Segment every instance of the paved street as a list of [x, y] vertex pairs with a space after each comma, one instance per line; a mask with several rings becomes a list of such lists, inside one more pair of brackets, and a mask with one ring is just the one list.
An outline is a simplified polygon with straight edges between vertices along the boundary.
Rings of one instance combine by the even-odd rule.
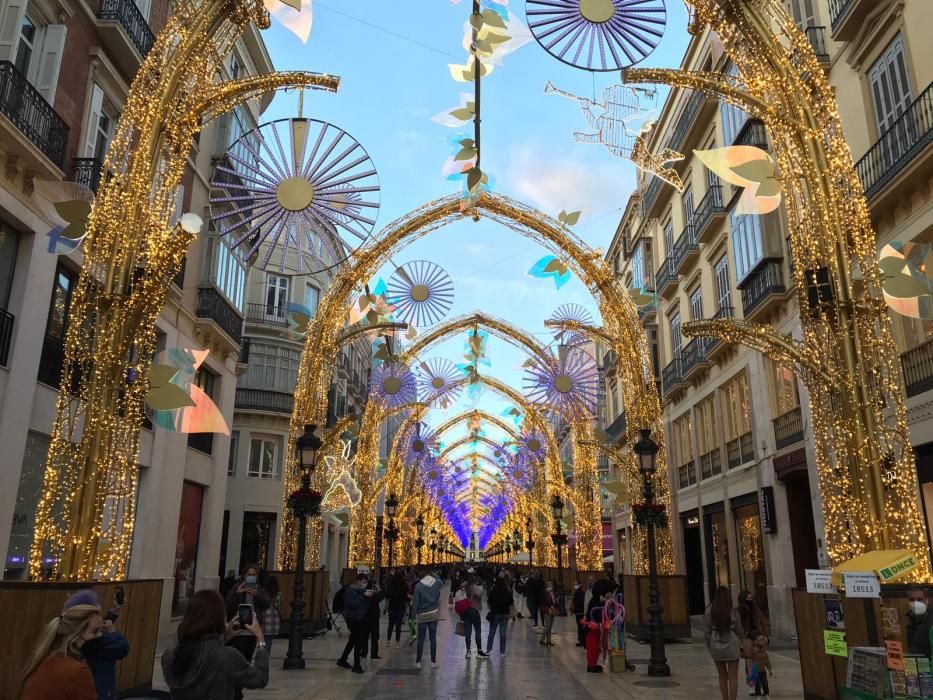
[[[285, 672], [281, 668], [288, 640], [278, 639], [274, 643], [271, 679], [265, 691], [248, 691], [245, 697], [266, 700], [375, 700], [408, 698], [437, 699], [579, 699], [657, 698], [703, 700], [719, 698], [715, 669], [702, 642], [667, 645], [667, 656], [674, 675], [668, 680], [647, 677], [648, 646], [629, 640], [629, 654], [636, 666], [636, 672], [617, 674], [606, 672], [600, 675], [586, 673], [583, 649], [574, 646], [575, 636], [570, 617], [556, 620], [555, 648], [541, 647], [527, 619], [510, 623], [506, 658], [500, 658], [497, 649], [488, 660], [464, 658], [464, 640], [454, 634], [455, 615], [450, 610], [449, 619], [441, 621], [438, 628], [438, 669], [430, 669], [427, 643], [421, 671], [414, 668], [415, 646], [409, 644], [406, 630], [399, 650], [381, 640], [381, 661], [365, 661], [366, 675], [357, 675], [334, 665], [346, 640], [346, 629], [342, 640], [332, 631], [323, 638], [305, 641], [304, 651], [309, 667], [303, 672]], [[791, 651], [772, 651], [773, 673], [771, 700], [803, 697], [799, 666]], [[164, 688], [157, 659], [155, 688]], [[739, 688], [739, 697], [748, 697], [744, 684]], [[483, 639], [488, 629], [483, 621]]]

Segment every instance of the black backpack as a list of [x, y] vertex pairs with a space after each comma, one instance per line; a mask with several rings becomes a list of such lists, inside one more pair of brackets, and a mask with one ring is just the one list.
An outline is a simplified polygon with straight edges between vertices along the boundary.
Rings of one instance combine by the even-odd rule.
[[342, 613], [344, 609], [344, 603], [345, 585], [344, 587], [339, 588], [334, 597], [332, 603], [332, 611], [338, 613]]

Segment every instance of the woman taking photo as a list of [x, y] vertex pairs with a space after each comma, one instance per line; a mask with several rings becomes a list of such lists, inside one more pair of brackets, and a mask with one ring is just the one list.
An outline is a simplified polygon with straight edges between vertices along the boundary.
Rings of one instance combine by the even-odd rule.
[[84, 644], [102, 635], [104, 625], [99, 606], [77, 600], [77, 593], [66, 604], [62, 614], [51, 621], [42, 632], [22, 675], [23, 683], [20, 700], [96, 700], [97, 695], [90, 667], [86, 665], [82, 651]]
[[736, 700], [738, 687], [738, 669], [740, 654], [740, 639], [744, 636], [738, 613], [733, 607], [729, 588], [720, 585], [716, 591], [712, 601], [705, 614], [705, 638], [708, 649], [717, 669], [722, 700]]
[[269, 660], [260, 623], [256, 616], [243, 628], [257, 639], [254, 664], [249, 663], [238, 650], [225, 645], [225, 639], [235, 633], [239, 621], [235, 620], [232, 626], [225, 622], [225, 605], [220, 593], [212, 590], [202, 590], [195, 593], [189, 600], [184, 617], [178, 628], [178, 645], [163, 654], [161, 661], [164, 676], [173, 700], [233, 700], [244, 688], [253, 689], [264, 688], [268, 683]]

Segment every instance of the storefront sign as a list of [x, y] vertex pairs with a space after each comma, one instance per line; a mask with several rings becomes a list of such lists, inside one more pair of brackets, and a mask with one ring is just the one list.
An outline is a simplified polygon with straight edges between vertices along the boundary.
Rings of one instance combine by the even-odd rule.
[[846, 596], [852, 598], [880, 598], [880, 583], [877, 575], [873, 572], [844, 572], [843, 579], [843, 583], [845, 588]]
[[887, 660], [887, 668], [892, 670], [905, 671], [903, 652], [903, 645], [901, 641], [897, 640], [886, 640], [885, 644]]
[[777, 534], [777, 521], [775, 509], [774, 492], [773, 487], [767, 486], [760, 489], [760, 494], [762, 521], [763, 531], [768, 534]]
[[699, 515], [693, 515], [686, 518], [685, 522], [685, 526], [690, 527], [694, 527], [699, 525]]
[[835, 656], [848, 657], [848, 651], [845, 633], [837, 631], [824, 630], [824, 648], [826, 654]]
[[878, 573], [882, 583], [888, 583], [904, 575], [918, 566], [919, 563], [912, 553], [898, 560], [879, 569]]
[[832, 573], [830, 570], [816, 569], [805, 569], [806, 581], [806, 589], [808, 593], [833, 594], [837, 592], [836, 588], [832, 582]]

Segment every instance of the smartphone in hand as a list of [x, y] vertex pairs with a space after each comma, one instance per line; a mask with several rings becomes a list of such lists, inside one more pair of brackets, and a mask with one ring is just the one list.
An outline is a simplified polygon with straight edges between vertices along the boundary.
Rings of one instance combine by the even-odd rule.
[[251, 625], [253, 618], [253, 606], [249, 604], [240, 604], [238, 607], [238, 615], [241, 629]]

